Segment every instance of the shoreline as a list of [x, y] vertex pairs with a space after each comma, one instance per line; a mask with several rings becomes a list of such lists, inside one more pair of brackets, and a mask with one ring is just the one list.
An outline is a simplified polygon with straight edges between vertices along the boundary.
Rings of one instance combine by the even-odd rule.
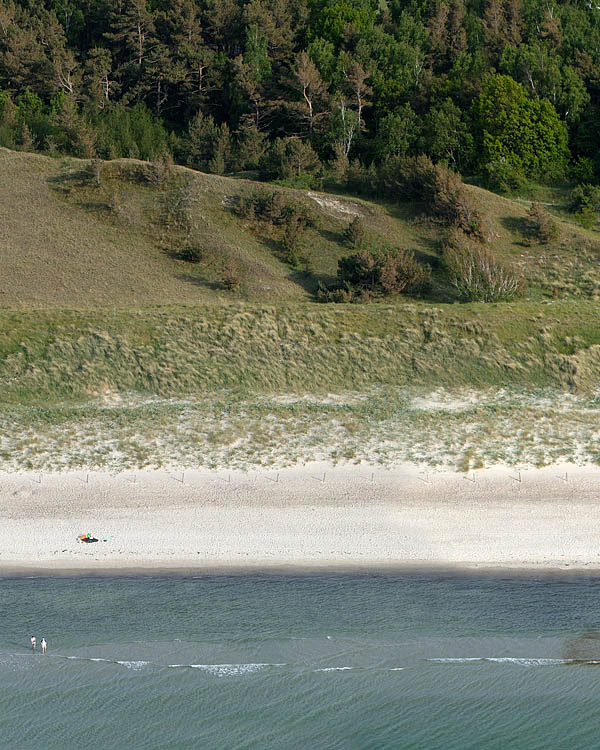
[[402, 564], [373, 561], [368, 563], [346, 564], [324, 563], [318, 562], [312, 565], [306, 563], [268, 564], [257, 563], [240, 566], [236, 564], [215, 566], [196, 565], [165, 567], [162, 563], [152, 567], [142, 563], [139, 567], [117, 563], [113, 567], [105, 564], [95, 567], [82, 567], [78, 565], [67, 567], [12, 565], [0, 565], [0, 580], [58, 578], [199, 578], [203, 577], [284, 576], [296, 577], [325, 576], [394, 575], [410, 577], [480, 578], [538, 579], [542, 578], [552, 580], [600, 578], [600, 567], [549, 567], [544, 564], [527, 567], [526, 563], [505, 566], [467, 563], [453, 564], [418, 562]]
[[[0, 577], [59, 575], [182, 575], [397, 572], [410, 574], [570, 576], [600, 575], [600, 467], [563, 465], [540, 469], [499, 467], [463, 474], [427, 470], [408, 464], [388, 468], [366, 465], [311, 464], [287, 469], [256, 472], [149, 470], [113, 475], [102, 472], [87, 472], [0, 474]], [[101, 541], [87, 545], [77, 541], [77, 535], [90, 532]]]

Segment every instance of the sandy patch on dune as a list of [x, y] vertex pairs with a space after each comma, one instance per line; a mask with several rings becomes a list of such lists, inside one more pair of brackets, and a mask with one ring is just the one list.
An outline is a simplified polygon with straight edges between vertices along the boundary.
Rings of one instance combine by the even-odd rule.
[[336, 216], [350, 216], [355, 217], [363, 215], [357, 203], [351, 201], [334, 198], [324, 195], [310, 192], [306, 195], [313, 200], [326, 212]]

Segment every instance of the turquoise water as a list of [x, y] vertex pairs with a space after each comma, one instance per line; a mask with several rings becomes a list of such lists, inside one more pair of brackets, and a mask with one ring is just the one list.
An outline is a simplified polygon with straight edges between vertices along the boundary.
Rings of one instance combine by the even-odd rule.
[[[600, 745], [600, 670], [592, 663], [600, 658], [600, 581], [590, 578], [572, 579], [481, 577], [376, 573], [313, 575], [232, 575], [76, 578], [0, 578], [0, 747], [15, 748], [234, 748], [387, 748], [463, 750], [470, 748], [591, 748]], [[47, 636], [50, 650], [45, 656], [28, 650], [29, 635]]]

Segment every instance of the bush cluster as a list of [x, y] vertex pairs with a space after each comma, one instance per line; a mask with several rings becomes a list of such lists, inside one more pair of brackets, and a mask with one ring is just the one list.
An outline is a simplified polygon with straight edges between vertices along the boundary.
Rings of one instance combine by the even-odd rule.
[[237, 209], [238, 215], [247, 219], [252, 219], [265, 222], [279, 228], [279, 246], [281, 257], [291, 265], [295, 267], [302, 266], [305, 270], [309, 270], [310, 262], [310, 257], [307, 251], [302, 249], [302, 241], [305, 230], [310, 227], [316, 227], [318, 222], [317, 216], [310, 206], [301, 201], [294, 200], [284, 193], [279, 191], [256, 190], [249, 195], [241, 198]]
[[426, 211], [448, 227], [457, 227], [467, 234], [483, 239], [485, 232], [484, 223], [459, 175], [442, 164], [435, 164], [426, 156], [422, 155], [415, 157], [399, 157], [390, 159], [377, 168], [373, 165], [367, 168], [355, 163], [349, 169], [347, 175], [347, 185], [350, 189], [367, 195], [401, 201], [417, 201], [425, 204]]
[[310, 206], [301, 201], [293, 200], [283, 192], [257, 189], [249, 195], [241, 198], [237, 210], [239, 215], [245, 218], [262, 220], [277, 226], [286, 225], [292, 221], [298, 223], [304, 228], [317, 226], [317, 216]]
[[376, 296], [387, 296], [420, 290], [429, 278], [431, 270], [428, 266], [421, 265], [416, 259], [413, 251], [404, 249], [385, 249], [378, 252], [364, 249], [342, 258], [338, 262], [338, 284], [330, 287], [320, 286], [317, 295], [320, 302], [338, 302], [367, 301]]

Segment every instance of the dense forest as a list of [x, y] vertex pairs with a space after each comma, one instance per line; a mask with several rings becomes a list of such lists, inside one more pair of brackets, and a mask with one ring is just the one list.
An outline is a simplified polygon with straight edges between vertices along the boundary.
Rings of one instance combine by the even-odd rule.
[[424, 155], [466, 175], [483, 177], [492, 188], [507, 189], [526, 179], [572, 179], [590, 184], [600, 178], [600, 4], [586, 0], [296, 0], [292, 4], [284, 0], [0, 0], [0, 146], [87, 156], [154, 159], [167, 152], [179, 163], [219, 174], [255, 169], [266, 179], [282, 179], [306, 185], [326, 175], [341, 175], [360, 164], [363, 170], [396, 157]]

